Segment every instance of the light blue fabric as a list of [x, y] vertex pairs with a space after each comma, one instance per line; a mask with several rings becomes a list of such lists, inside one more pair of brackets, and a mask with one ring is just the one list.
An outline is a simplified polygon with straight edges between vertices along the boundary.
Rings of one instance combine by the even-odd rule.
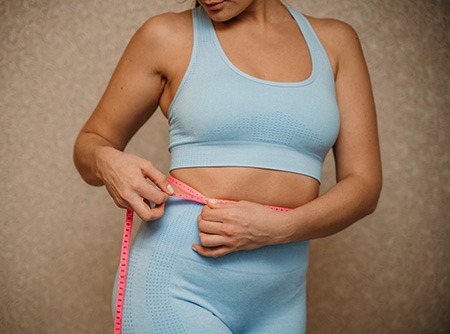
[[306, 315], [306, 273], [308, 265], [309, 242], [299, 242], [283, 245], [267, 246], [256, 250], [236, 252], [216, 259], [203, 257], [191, 250], [192, 243], [199, 243], [197, 219], [204, 205], [172, 197], [166, 203], [165, 217], [155, 221], [142, 223], [131, 249], [123, 314], [123, 334], [130, 334], [233, 334], [271, 334], [275, 333], [292, 334], [300, 334], [305, 332]]
[[307, 175], [320, 181], [323, 161], [327, 153], [333, 145], [339, 132], [339, 113], [336, 100], [334, 76], [328, 57], [318, 38], [306, 18], [301, 14], [289, 8], [291, 15], [295, 18], [308, 46], [312, 62], [312, 73], [306, 80], [299, 82], [274, 82], [253, 77], [243, 72], [233, 65], [222, 49], [211, 20], [200, 6], [193, 10], [194, 40], [191, 61], [169, 110], [171, 170], [186, 167], [237, 166], [262, 168], [286, 171]]

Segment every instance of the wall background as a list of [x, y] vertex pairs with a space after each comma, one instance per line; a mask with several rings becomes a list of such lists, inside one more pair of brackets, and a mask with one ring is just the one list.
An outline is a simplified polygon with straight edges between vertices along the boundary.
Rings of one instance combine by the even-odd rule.
[[[127, 42], [135, 30], [150, 16], [166, 11], [177, 11], [189, 7], [191, 3], [179, 4], [174, 0], [136, 0], [130, 1], [108, 0], [0, 0], [0, 205], [1, 215], [0, 244], [0, 333], [112, 333], [110, 296], [118, 258], [124, 212], [116, 208], [104, 189], [85, 186], [72, 165], [72, 146], [77, 133], [95, 106]], [[377, 212], [338, 235], [312, 242], [311, 261], [309, 276], [309, 333], [450, 333], [450, 185], [450, 96], [449, 92], [450, 68], [450, 4], [444, 0], [340, 0], [289, 0], [290, 4], [308, 14], [321, 17], [330, 16], [349, 22], [359, 32], [371, 73], [378, 111], [385, 184]], [[134, 138], [127, 150], [152, 160], [160, 169], [167, 170], [169, 158], [165, 148], [167, 128], [163, 117], [158, 114]], [[325, 167], [324, 190], [334, 182], [331, 157]]]

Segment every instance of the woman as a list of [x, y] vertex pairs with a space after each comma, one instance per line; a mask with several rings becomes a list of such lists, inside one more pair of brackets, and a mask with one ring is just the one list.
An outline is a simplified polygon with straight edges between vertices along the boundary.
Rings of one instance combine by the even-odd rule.
[[[277, 0], [200, 0], [194, 10], [175, 14], [164, 14], [149, 19], [134, 35], [123, 55], [100, 102], [79, 135], [74, 150], [75, 163], [83, 178], [91, 185], [105, 185], [117, 205], [135, 211], [143, 221], [131, 251], [124, 310], [123, 333], [303, 333], [305, 329], [305, 278], [308, 261], [308, 240], [333, 235], [375, 210], [381, 187], [381, 168], [375, 110], [369, 76], [357, 35], [350, 26], [337, 20], [306, 17]], [[147, 160], [123, 152], [125, 145], [158, 107], [169, 120], [171, 161], [170, 180]], [[337, 184], [323, 195], [318, 196], [323, 158], [332, 147], [336, 163]], [[174, 193], [183, 194], [193, 192], [210, 199], [206, 205], [170, 196]], [[215, 199], [232, 200], [224, 204]]]

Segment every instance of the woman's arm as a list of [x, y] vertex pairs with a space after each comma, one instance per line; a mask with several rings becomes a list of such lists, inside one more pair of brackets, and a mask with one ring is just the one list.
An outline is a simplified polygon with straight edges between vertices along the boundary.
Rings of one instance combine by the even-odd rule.
[[[164, 73], [166, 47], [170, 32], [168, 28], [171, 14], [167, 14], [148, 20], [133, 36], [120, 60], [102, 97], [90, 118], [81, 130], [74, 147], [74, 162], [83, 179], [88, 183], [96, 186], [105, 185], [114, 200], [119, 207], [133, 209], [144, 220], [156, 218], [163, 214], [163, 204], [171, 190], [167, 185], [167, 181], [165, 175], [158, 171], [150, 162], [135, 156], [122, 152], [131, 138], [155, 111], [166, 84]], [[144, 201], [156, 203], [156, 208], [152, 209]], [[146, 180], [152, 180], [162, 191], [158, 190]]]
[[289, 236], [286, 241], [320, 238], [337, 233], [375, 210], [382, 187], [382, 180], [381, 161], [375, 108], [370, 79], [363, 53], [357, 34], [350, 26], [341, 22], [336, 22], [335, 32], [336, 36], [335, 45], [339, 46], [337, 51], [338, 57], [336, 83], [337, 99], [341, 116], [341, 124], [339, 136], [334, 147], [334, 155], [336, 164], [337, 184], [326, 193], [315, 200], [295, 210], [290, 213]]
[[382, 186], [381, 164], [375, 108], [369, 75], [357, 34], [351, 27], [342, 22], [334, 21], [332, 40], [337, 49], [333, 50], [335, 65], [337, 67], [336, 80], [337, 99], [341, 116], [341, 126], [339, 136], [334, 147], [334, 154], [336, 163], [337, 183], [326, 193], [314, 200], [289, 212], [279, 213], [253, 203], [241, 202], [235, 205], [212, 203], [204, 209], [199, 219], [200, 238], [202, 245], [194, 245], [194, 249], [204, 256], [221, 256], [234, 251], [261, 247], [270, 244], [279, 244], [324, 237], [337, 233], [375, 210]]

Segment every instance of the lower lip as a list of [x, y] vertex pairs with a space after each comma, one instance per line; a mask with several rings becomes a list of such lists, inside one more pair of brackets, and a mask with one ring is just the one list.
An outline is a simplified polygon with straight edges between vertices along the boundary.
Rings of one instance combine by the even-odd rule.
[[225, 0], [221, 2], [209, 5], [206, 5], [209, 10], [214, 11], [220, 10], [224, 5]]

